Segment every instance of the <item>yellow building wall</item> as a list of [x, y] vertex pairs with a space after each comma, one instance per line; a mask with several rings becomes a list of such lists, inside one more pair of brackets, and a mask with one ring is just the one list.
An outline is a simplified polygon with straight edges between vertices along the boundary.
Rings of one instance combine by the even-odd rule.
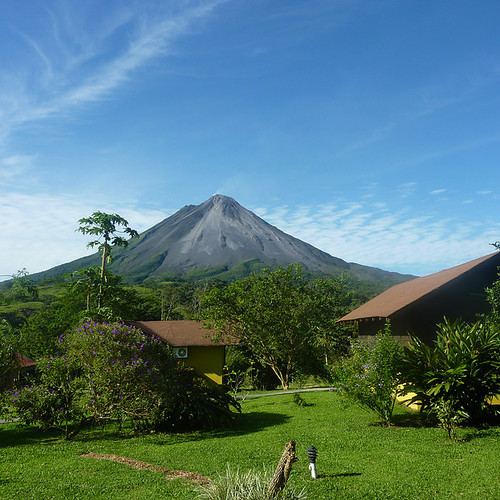
[[222, 385], [223, 369], [225, 359], [223, 346], [190, 346], [188, 349], [188, 358], [182, 360], [186, 366], [192, 367], [197, 373], [205, 378], [208, 384], [213, 385]]

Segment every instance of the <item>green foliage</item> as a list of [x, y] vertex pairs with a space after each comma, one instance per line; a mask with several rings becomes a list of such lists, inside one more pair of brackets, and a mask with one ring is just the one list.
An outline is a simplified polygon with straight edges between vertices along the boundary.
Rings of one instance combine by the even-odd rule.
[[18, 271], [15, 275], [12, 276], [12, 285], [11, 289], [14, 294], [19, 298], [24, 298], [38, 299], [38, 288], [34, 283], [29, 277], [29, 272], [24, 268]]
[[102, 255], [99, 288], [97, 299], [97, 309], [103, 308], [105, 287], [106, 283], [106, 263], [112, 261], [112, 247], [127, 247], [128, 241], [120, 234], [125, 234], [132, 238], [139, 236], [137, 231], [128, 227], [128, 221], [117, 214], [109, 214], [98, 211], [93, 213], [91, 217], [79, 219], [80, 227], [77, 229], [84, 234], [89, 234], [98, 238], [88, 243], [87, 247], [97, 247]]
[[499, 267], [498, 279], [493, 283], [491, 287], [486, 288], [485, 291], [487, 296], [487, 300], [491, 307], [490, 319], [497, 322], [500, 322], [500, 269]]
[[15, 348], [12, 327], [4, 320], [0, 320], [0, 393], [11, 387], [12, 387], [16, 373], [19, 367], [19, 360]]
[[430, 410], [435, 415], [439, 422], [441, 427], [446, 431], [448, 436], [451, 441], [456, 442], [457, 440], [457, 427], [469, 417], [467, 413], [461, 410], [457, 410], [454, 406], [451, 400], [445, 398], [441, 398], [431, 404]]
[[[252, 469], [242, 473], [239, 469], [234, 470], [228, 466], [223, 474], [219, 474], [216, 479], [212, 480], [208, 486], [202, 486], [198, 488], [198, 494], [197, 498], [201, 500], [269, 500], [268, 488], [271, 481], [272, 475], [264, 471], [260, 472]], [[296, 493], [293, 487], [287, 482], [284, 489], [273, 498], [277, 500], [300, 500], [308, 498], [304, 491]]]
[[427, 346], [417, 338], [412, 338], [411, 343], [405, 348], [401, 369], [405, 383], [404, 393], [416, 393], [410, 401], [420, 403], [424, 410], [440, 401], [447, 401], [456, 412], [466, 412], [471, 422], [482, 422], [487, 416], [489, 406], [486, 399], [500, 393], [500, 323], [478, 321], [472, 324], [459, 321], [452, 323], [447, 321], [437, 326], [437, 338], [433, 347]]
[[19, 330], [19, 347], [22, 353], [34, 359], [44, 356], [51, 356], [56, 354], [58, 347], [56, 343], [58, 338], [77, 324], [79, 319], [79, 313], [70, 307], [66, 307], [60, 303], [54, 303], [51, 307], [29, 317]]
[[36, 424], [45, 429], [54, 428], [63, 430], [66, 438], [77, 433], [80, 427], [85, 420], [85, 414], [82, 403], [84, 391], [84, 381], [82, 375], [82, 368], [78, 360], [70, 355], [66, 355], [59, 357], [41, 358], [37, 363], [37, 370], [39, 374], [39, 383], [27, 386], [12, 392], [11, 403], [15, 410], [15, 414], [24, 424]]
[[224, 288], [212, 288], [204, 298], [204, 315], [207, 326], [217, 329], [220, 336], [227, 334], [237, 337], [259, 362], [271, 368], [284, 389], [288, 388], [291, 376], [296, 373], [311, 373], [318, 372], [321, 365], [317, 339], [327, 338], [325, 350], [331, 348], [342, 334], [337, 331], [334, 323], [341, 306], [346, 300], [346, 295], [342, 286], [336, 280], [309, 280], [303, 277], [301, 266], [295, 263], [285, 269], [279, 268], [275, 271], [264, 270], [263, 274], [254, 274], [248, 278], [235, 282]]
[[238, 403], [221, 388], [211, 388], [204, 385], [191, 370], [183, 367], [172, 357], [169, 347], [158, 338], [144, 335], [140, 330], [128, 325], [116, 323], [97, 323], [88, 320], [67, 335], [61, 335], [58, 342], [62, 355], [38, 360], [37, 367], [41, 382], [17, 391], [12, 401], [16, 413], [24, 422], [37, 424], [47, 428], [64, 429], [67, 437], [75, 434], [83, 423], [90, 420], [101, 425], [113, 421], [123, 422], [128, 419], [137, 430], [157, 428], [174, 431], [198, 428], [213, 428], [228, 422], [234, 417], [232, 409], [240, 410]]
[[350, 356], [341, 358], [333, 369], [333, 376], [336, 387], [346, 398], [364, 408], [376, 412], [386, 425], [390, 425], [394, 408], [398, 383], [398, 370], [397, 363], [401, 348], [392, 337], [389, 322], [383, 331], [365, 341], [352, 341]]
[[175, 363], [167, 346], [155, 337], [148, 337], [134, 327], [121, 324], [99, 324], [88, 320], [59, 341], [66, 346], [68, 355], [75, 357], [83, 367], [86, 384], [86, 407], [94, 421], [103, 423], [115, 419], [121, 421], [126, 418], [130, 419], [138, 426], [150, 426], [160, 420], [162, 412], [169, 411], [164, 407], [169, 403], [167, 390], [175, 378]]

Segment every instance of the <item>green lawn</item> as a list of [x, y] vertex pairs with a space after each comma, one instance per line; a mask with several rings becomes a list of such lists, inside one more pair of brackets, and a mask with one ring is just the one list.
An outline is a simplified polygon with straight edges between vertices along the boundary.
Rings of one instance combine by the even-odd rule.
[[[0, 499], [92, 499], [107, 498], [118, 499], [195, 498], [196, 494], [190, 484], [182, 480], [167, 481], [163, 473], [149, 470], [137, 470], [119, 463], [80, 457], [88, 452], [117, 455], [164, 467], [196, 472], [213, 477], [228, 464], [241, 470], [266, 468], [271, 470], [275, 467], [288, 440], [296, 440], [299, 462], [294, 465], [291, 480], [299, 490], [305, 487], [310, 499], [500, 499], [500, 427], [483, 430], [460, 429], [459, 437], [463, 440], [456, 444], [450, 442], [441, 428], [420, 428], [415, 414], [400, 409], [396, 415], [397, 426], [390, 428], [379, 427], [376, 417], [355, 408], [343, 409], [336, 395], [326, 392], [312, 392], [301, 395], [311, 406], [298, 407], [290, 394], [244, 400], [242, 414], [233, 428], [214, 432], [175, 435], [157, 434], [135, 437], [123, 436], [111, 431], [82, 433], [73, 441], [65, 442], [52, 435], [15, 424], [0, 424]], [[315, 482], [310, 478], [306, 450], [312, 443], [318, 450], [317, 468], [319, 477]]]

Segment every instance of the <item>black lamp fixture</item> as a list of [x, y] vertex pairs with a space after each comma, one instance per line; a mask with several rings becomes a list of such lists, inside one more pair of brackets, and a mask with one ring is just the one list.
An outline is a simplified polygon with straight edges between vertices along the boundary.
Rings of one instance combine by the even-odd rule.
[[307, 453], [310, 464], [309, 463], [309, 468], [311, 472], [312, 478], [315, 479], [317, 478], [316, 471], [316, 467], [317, 449], [312, 445], [307, 449]]

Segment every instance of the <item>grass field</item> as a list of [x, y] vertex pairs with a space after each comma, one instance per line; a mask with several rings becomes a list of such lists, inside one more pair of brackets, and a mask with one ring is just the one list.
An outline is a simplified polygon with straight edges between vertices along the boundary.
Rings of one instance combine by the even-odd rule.
[[[242, 414], [232, 428], [210, 432], [175, 435], [157, 434], [134, 436], [119, 434], [111, 429], [106, 431], [86, 431], [67, 443], [56, 436], [16, 424], [0, 424], [0, 499], [189, 499], [197, 497], [192, 484], [181, 479], [167, 480], [163, 472], [149, 469], [138, 470], [121, 463], [82, 457], [85, 453], [112, 454], [167, 468], [195, 472], [213, 478], [228, 465], [242, 470], [267, 468], [272, 473], [288, 440], [296, 440], [299, 462], [294, 464], [291, 479], [297, 489], [305, 488], [311, 499], [500, 499], [500, 428], [458, 430], [461, 441], [455, 444], [449, 441], [443, 429], [419, 427], [417, 414], [401, 409], [396, 412], [396, 425], [391, 428], [380, 427], [376, 417], [357, 408], [343, 409], [336, 395], [328, 392], [312, 392], [301, 395], [310, 406], [301, 407], [294, 403], [291, 394], [244, 400]], [[306, 451], [311, 444], [318, 449], [317, 469], [319, 477], [314, 482], [310, 476]]]

